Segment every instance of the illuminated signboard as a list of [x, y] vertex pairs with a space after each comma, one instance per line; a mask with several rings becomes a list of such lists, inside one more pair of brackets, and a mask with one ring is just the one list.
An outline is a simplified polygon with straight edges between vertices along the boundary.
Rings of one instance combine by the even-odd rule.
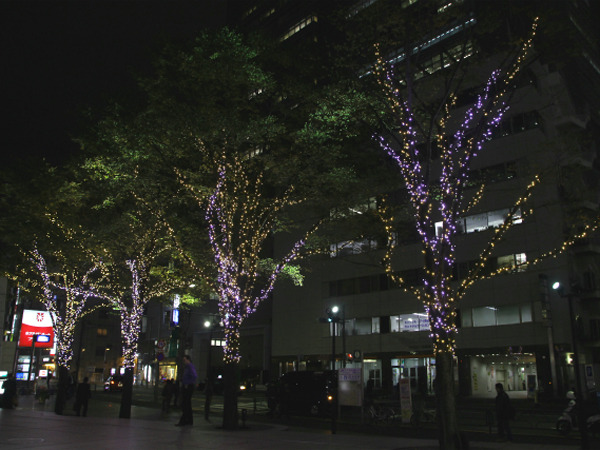
[[20, 347], [31, 347], [33, 342], [33, 336], [38, 336], [35, 344], [35, 348], [51, 348], [53, 345], [54, 331], [52, 325], [52, 319], [50, 313], [46, 311], [30, 310], [24, 310], [22, 318], [21, 328], [18, 345]]

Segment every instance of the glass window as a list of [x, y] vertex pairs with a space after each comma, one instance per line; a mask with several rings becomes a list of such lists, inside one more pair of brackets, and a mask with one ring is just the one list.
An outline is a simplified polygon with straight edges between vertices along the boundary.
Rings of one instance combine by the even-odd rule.
[[354, 326], [354, 334], [357, 335], [366, 335], [371, 334], [372, 330], [372, 319], [370, 318], [366, 318], [362, 319], [355, 319]]
[[341, 296], [347, 295], [351, 295], [355, 294], [355, 286], [354, 279], [348, 279], [344, 280], [339, 280], [338, 283], [338, 295]]
[[461, 310], [461, 321], [462, 327], [472, 327], [473, 325], [472, 316], [472, 312], [471, 308], [466, 308]]
[[400, 330], [400, 323], [399, 325], [400, 320], [400, 316], [390, 316], [390, 331], [393, 332], [399, 332]]
[[346, 319], [345, 322], [344, 327], [345, 325], [345, 333], [348, 337], [349, 336], [354, 334], [354, 329], [355, 319]]
[[487, 212], [482, 214], [474, 215], [465, 218], [466, 232], [469, 233], [476, 231], [480, 231], [484, 230], [488, 227], [487, 218]]
[[492, 326], [496, 325], [496, 308], [492, 307], [480, 307], [478, 308], [473, 308], [472, 313], [473, 327], [479, 327]]
[[372, 320], [371, 326], [372, 332], [373, 334], [377, 334], [380, 333], [380, 318], [378, 317], [373, 317]]
[[430, 329], [429, 321], [426, 314], [418, 313], [412, 314], [407, 314], [395, 316], [390, 316], [390, 324], [392, 332], [404, 332], [421, 331], [425, 331]]
[[533, 321], [531, 304], [522, 304], [521, 307], [521, 322], [524, 323], [531, 322]]
[[360, 277], [358, 280], [359, 284], [359, 293], [368, 293], [371, 291], [370, 286], [370, 279], [369, 275], [364, 277]]
[[510, 306], [504, 306], [498, 307], [496, 311], [496, 315], [497, 325], [501, 325], [516, 324], [520, 323], [520, 309], [518, 305], [512, 305]]
[[509, 208], [505, 209], [494, 211], [488, 213], [488, 227], [498, 227], [502, 226], [505, 220], [509, 213]]
[[523, 131], [525, 131], [524, 116], [523, 114], [517, 116], [512, 118], [513, 132], [515, 133]]
[[536, 112], [531, 112], [524, 114], [524, 125], [527, 130], [538, 127], [540, 123], [539, 118]]

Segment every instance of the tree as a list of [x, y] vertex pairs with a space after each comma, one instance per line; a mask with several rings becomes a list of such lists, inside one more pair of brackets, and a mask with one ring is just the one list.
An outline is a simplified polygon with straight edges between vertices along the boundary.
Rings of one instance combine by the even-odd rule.
[[[191, 281], [184, 272], [174, 264], [174, 252], [165, 225], [136, 201], [127, 203], [121, 202], [113, 208], [104, 208], [94, 211], [90, 204], [83, 224], [77, 223], [72, 227], [63, 226], [72, 241], [80, 245], [88, 260], [94, 263], [98, 276], [88, 279], [89, 287], [87, 291], [111, 306], [120, 315], [123, 364], [125, 368], [124, 385], [119, 417], [129, 419], [131, 412], [133, 373], [137, 358], [139, 334], [146, 304], [153, 299], [160, 299], [177, 292], [185, 293]], [[184, 294], [185, 301], [196, 301], [193, 297]], [[73, 290], [81, 296], [83, 291]]]
[[[225, 326], [225, 360], [228, 370], [223, 426], [229, 430], [237, 427], [237, 391], [234, 374], [239, 360], [239, 334], [241, 325], [271, 293], [277, 279], [287, 275], [300, 284], [302, 278], [293, 262], [314, 249], [307, 241], [314, 233], [334, 202], [352, 204], [353, 200], [348, 188], [359, 186], [361, 177], [356, 168], [356, 160], [347, 157], [344, 144], [362, 133], [363, 129], [353, 117], [351, 109], [338, 107], [336, 95], [317, 85], [296, 63], [296, 58], [281, 53], [280, 48], [263, 42], [258, 44], [226, 29], [201, 35], [190, 48], [170, 49], [157, 59], [155, 77], [140, 80], [144, 100], [133, 105], [115, 107], [83, 141], [86, 149], [105, 148], [88, 159], [88, 167], [111, 178], [131, 179], [130, 189], [165, 226], [180, 256], [194, 271], [196, 277], [218, 294], [221, 318]], [[270, 244], [273, 234], [292, 230], [306, 237], [290, 243], [286, 254], [273, 255]], [[301, 206], [308, 215], [293, 214]]]
[[[501, 226], [497, 227], [480, 254], [478, 263], [458, 286], [452, 284], [459, 230], [458, 219], [480, 202], [486, 192], [482, 184], [475, 195], [466, 194], [466, 189], [473, 186], [469, 181], [469, 171], [473, 160], [482, 150], [492, 131], [501, 121], [510, 101], [510, 92], [520, 71], [527, 62], [533, 59], [531, 48], [537, 25], [535, 20], [531, 36], [522, 43], [519, 51], [506, 54], [460, 122], [453, 114], [455, 102], [465, 83], [459, 68], [469, 52], [466, 41], [459, 52], [454, 54], [448, 68], [440, 65], [441, 76], [427, 77], [431, 71], [419, 59], [421, 48], [428, 44], [407, 44], [401, 62], [391, 63], [385, 51], [378, 51], [374, 73], [387, 107], [385, 132], [378, 133], [375, 138], [383, 150], [396, 162], [405, 185], [409, 204], [414, 215], [414, 222], [423, 249], [424, 263], [423, 288], [409, 286], [393, 269], [392, 253], [396, 243], [392, 218], [387, 221], [389, 249], [384, 260], [386, 271], [399, 285], [422, 300], [429, 318], [436, 369], [435, 389], [438, 413], [440, 448], [449, 449], [461, 446], [456, 411], [452, 369], [455, 346], [457, 304], [476, 281], [507, 272], [507, 268], [493, 269], [488, 266], [493, 250], [517, 221], [534, 191], [546, 173], [531, 174], [528, 182], [524, 183], [522, 194], [508, 211]], [[574, 239], [572, 235], [566, 238], [565, 243], [526, 264], [532, 264], [563, 251]], [[575, 237], [583, 237], [595, 228], [593, 224]], [[434, 162], [436, 152], [441, 157]]]
[[106, 305], [96, 301], [94, 305], [89, 305], [96, 299], [89, 287], [90, 277], [99, 270], [98, 266], [65, 260], [63, 251], [59, 250], [53, 253], [55, 263], [50, 270], [45, 258], [34, 243], [33, 249], [25, 255], [30, 263], [29, 268], [23, 267], [19, 279], [30, 292], [37, 292], [47, 311], [51, 314], [55, 340], [57, 349], [56, 358], [59, 375], [59, 382], [55, 408], [56, 414], [62, 414], [66, 398], [66, 393], [70, 364], [73, 357], [73, 343], [76, 326], [84, 316]]
[[73, 354], [72, 346], [76, 326], [85, 315], [104, 306], [90, 291], [90, 282], [99, 271], [99, 267], [87, 260], [78, 245], [73, 243], [63, 232], [56, 219], [57, 214], [67, 217], [73, 211], [64, 203], [65, 172], [42, 161], [25, 161], [20, 165], [15, 165], [2, 172], [2, 207], [4, 211], [1, 224], [3, 252], [1, 273], [18, 282], [23, 291], [31, 293], [33, 301], [39, 301], [51, 315], [57, 349], [58, 381], [58, 392], [55, 408], [56, 414], [62, 414], [66, 397], [69, 370]]

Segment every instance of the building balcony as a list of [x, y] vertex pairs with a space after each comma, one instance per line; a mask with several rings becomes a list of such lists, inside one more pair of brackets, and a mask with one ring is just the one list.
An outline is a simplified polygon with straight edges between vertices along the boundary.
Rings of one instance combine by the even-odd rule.
[[560, 116], [554, 120], [554, 125], [559, 131], [566, 132], [585, 130], [587, 123], [589, 120], [589, 116], [583, 115], [569, 114], [571, 115]]

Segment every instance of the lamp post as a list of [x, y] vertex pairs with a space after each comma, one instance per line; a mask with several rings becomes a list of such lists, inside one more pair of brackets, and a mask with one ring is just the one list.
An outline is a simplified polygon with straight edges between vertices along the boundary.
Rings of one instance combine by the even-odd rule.
[[205, 420], [210, 422], [210, 408], [212, 397], [212, 379], [211, 370], [212, 348], [212, 340], [214, 327], [218, 324], [212, 317], [211, 319], [204, 322], [204, 326], [209, 329], [209, 337], [207, 357], [207, 375], [205, 389]]
[[105, 371], [106, 371], [107, 359], [107, 352], [111, 349], [110, 346], [107, 345], [105, 348], [104, 354], [103, 365], [103, 384], [106, 380]]
[[211, 381], [211, 375], [212, 341], [214, 324], [211, 319], [204, 322], [204, 327], [209, 329], [208, 351], [207, 360], [207, 370], [206, 368], [207, 376], [207, 388]]
[[332, 408], [331, 415], [332, 422], [331, 427], [332, 434], [336, 434], [337, 405], [338, 401], [337, 382], [337, 378], [335, 372], [335, 366], [336, 354], [335, 343], [337, 328], [336, 324], [340, 322], [340, 318], [338, 315], [340, 307], [334, 306], [330, 309], [327, 309], [328, 320], [332, 325], [332, 356], [331, 360], [333, 401], [331, 407]]
[[585, 409], [585, 403], [583, 393], [583, 388], [581, 380], [581, 375], [578, 351], [576, 329], [572, 294], [570, 291], [566, 293], [564, 288], [559, 282], [555, 282], [552, 286], [553, 289], [557, 291], [562, 298], [568, 298], [569, 316], [571, 331], [574, 369], [576, 382], [578, 409], [578, 421], [581, 438], [581, 448], [587, 450], [589, 447], [586, 418]]

